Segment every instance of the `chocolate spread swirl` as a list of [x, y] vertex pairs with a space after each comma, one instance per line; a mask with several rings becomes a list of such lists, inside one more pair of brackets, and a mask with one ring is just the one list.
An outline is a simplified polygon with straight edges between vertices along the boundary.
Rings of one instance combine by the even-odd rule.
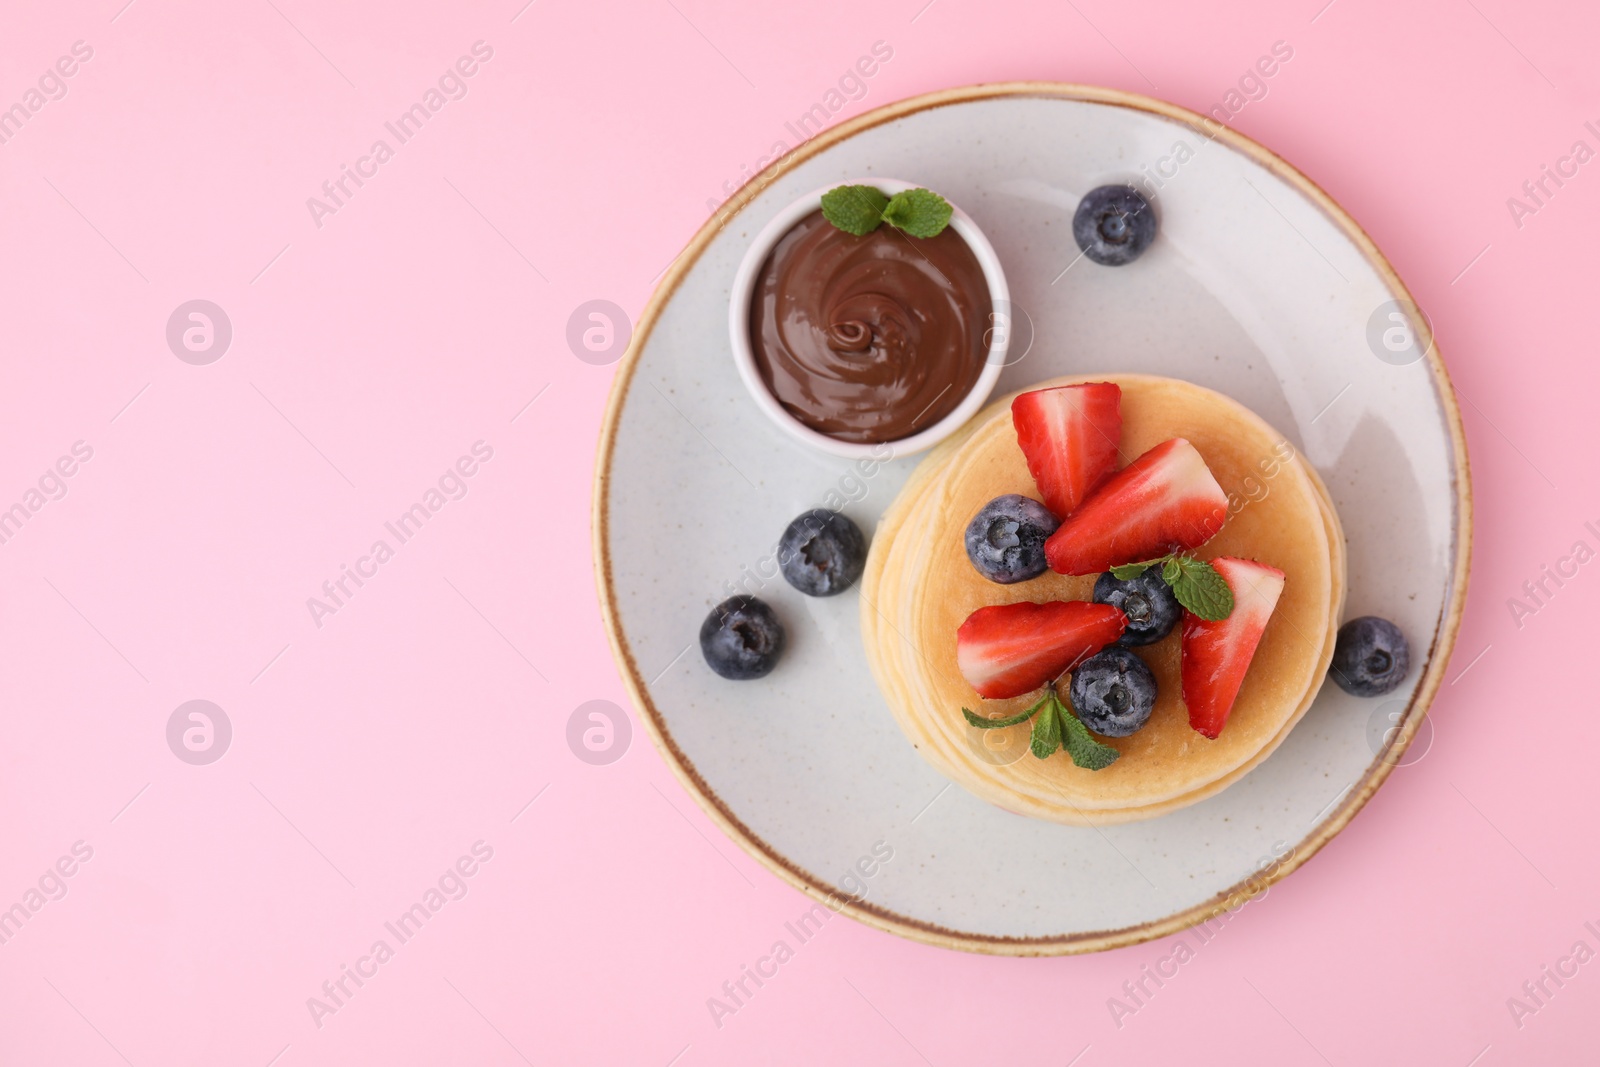
[[819, 211], [804, 218], [779, 241], [756, 278], [750, 313], [750, 338], [756, 365], [767, 388], [787, 411], [806, 426], [845, 442], [872, 443], [899, 440], [936, 424], [963, 400], [984, 368], [992, 308], [987, 282], [974, 252], [952, 227], [929, 239], [913, 238], [885, 224], [866, 236], [853, 236], [830, 225]]

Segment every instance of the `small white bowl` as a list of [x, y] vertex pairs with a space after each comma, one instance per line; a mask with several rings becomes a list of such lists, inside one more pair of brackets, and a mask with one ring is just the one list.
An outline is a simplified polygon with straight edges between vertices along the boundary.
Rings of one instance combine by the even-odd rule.
[[990, 343], [982, 371], [958, 406], [932, 426], [911, 436], [888, 442], [857, 443], [839, 440], [805, 425], [784, 409], [763, 383], [749, 339], [750, 302], [758, 274], [777, 242], [804, 218], [820, 208], [821, 195], [842, 185], [867, 184], [889, 195], [920, 186], [915, 183], [876, 177], [841, 180], [803, 196], [774, 216], [756, 236], [735, 273], [729, 307], [729, 331], [736, 365], [742, 380], [759, 408], [778, 426], [793, 437], [826, 453], [852, 458], [882, 458], [882, 445], [891, 444], [895, 456], [911, 455], [931, 447], [966, 423], [985, 404], [1004, 366], [1011, 331], [1009, 291], [998, 256], [975, 222], [954, 204], [951, 226], [973, 251], [986, 280], [993, 312], [991, 325], [985, 334]]

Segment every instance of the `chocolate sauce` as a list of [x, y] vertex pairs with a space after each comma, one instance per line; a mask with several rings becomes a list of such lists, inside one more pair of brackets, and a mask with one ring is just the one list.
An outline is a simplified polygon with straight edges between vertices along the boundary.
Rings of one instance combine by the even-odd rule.
[[778, 242], [757, 276], [748, 326], [756, 366], [769, 391], [792, 416], [809, 427], [845, 442], [872, 443], [899, 440], [936, 424], [963, 400], [984, 368], [992, 304], [983, 271], [973, 251], [952, 227], [929, 239], [913, 238], [885, 224], [866, 236], [853, 236], [830, 225], [819, 211], [804, 218]]

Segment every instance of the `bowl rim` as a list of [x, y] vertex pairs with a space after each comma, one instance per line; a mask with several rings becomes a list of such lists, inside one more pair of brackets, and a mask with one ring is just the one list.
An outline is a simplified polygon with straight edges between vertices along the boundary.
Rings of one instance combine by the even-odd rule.
[[[767, 166], [729, 199], [700, 229], [670, 267], [642, 311], [611, 388], [597, 449], [592, 524], [596, 579], [602, 617], [623, 680], [644, 727], [673, 775], [722, 832], [776, 875], [811, 898], [866, 925], [932, 946], [1001, 956], [1059, 956], [1131, 946], [1175, 934], [1237, 908], [1299, 868], [1347, 826], [1399, 764], [1388, 757], [1412, 742], [1443, 682], [1462, 621], [1470, 577], [1473, 530], [1473, 491], [1462, 413], [1429, 320], [1391, 264], [1355, 219], [1315, 182], [1263, 145], [1208, 116], [1143, 94], [1077, 83], [1042, 81], [1012, 81], [962, 86], [914, 96], [867, 112], [818, 134]], [[1373, 267], [1415, 327], [1450, 440], [1454, 499], [1450, 575], [1439, 620], [1426, 656], [1425, 667], [1401, 720], [1365, 772], [1325, 809], [1326, 814], [1280, 863], [1180, 912], [1127, 927], [1045, 937], [1011, 937], [975, 934], [912, 918], [868, 902], [840, 897], [826, 882], [792, 862], [744, 825], [711, 789], [669, 733], [621, 628], [608, 545], [609, 478], [617, 431], [644, 345], [679, 284], [718, 232], [790, 167], [866, 130], [926, 110], [962, 103], [1007, 97], [1066, 100], [1126, 108], [1173, 121], [1245, 155], [1316, 204]]]
[[[873, 176], [843, 179], [804, 194], [777, 212], [755, 236], [736, 269], [729, 299], [729, 333], [735, 365], [744, 384], [759, 409], [783, 431], [803, 443], [828, 453], [849, 458], [881, 458], [887, 445], [896, 457], [910, 456], [932, 447], [968, 422], [987, 402], [1004, 367], [1012, 330], [989, 328], [985, 333], [990, 339], [983, 369], [959, 404], [937, 423], [906, 437], [876, 442], [845, 442], [808, 426], [787, 411], [769, 391], [758, 370], [748, 331], [750, 304], [757, 276], [777, 244], [800, 221], [820, 208], [820, 196], [842, 185], [870, 185], [890, 194], [921, 187], [905, 180]], [[1010, 308], [1008, 284], [998, 255], [977, 223], [952, 200], [952, 227], [972, 250], [984, 274], [991, 304], [991, 324], [997, 310]]]

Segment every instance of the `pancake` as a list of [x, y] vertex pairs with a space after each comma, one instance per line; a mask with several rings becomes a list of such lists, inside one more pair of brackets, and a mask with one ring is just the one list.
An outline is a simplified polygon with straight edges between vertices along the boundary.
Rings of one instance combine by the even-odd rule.
[[[893, 702], [914, 744], [927, 749], [926, 754], [942, 770], [954, 777], [968, 777], [962, 774], [963, 765], [993, 782], [998, 774], [1002, 777], [1003, 788], [999, 795], [981, 787], [981, 783], [964, 781], [962, 783], [978, 787], [973, 790], [1013, 810], [1023, 809], [1068, 821], [1080, 821], [1087, 818], [1088, 812], [1102, 807], [1108, 816], [1113, 808], [1120, 807], [1126, 811], [1125, 817], [1141, 817], [1187, 803], [1216, 791], [1241, 774], [1256, 758], [1240, 763], [1238, 768], [1218, 777], [1201, 790], [1192, 791], [1187, 794], [1169, 795], [1159, 804], [1159, 808], [1148, 808], [1147, 814], [1135, 810], [1142, 805], [1129, 805], [1125, 800], [1119, 805], [1111, 805], [1081, 796], [1074, 798], [1062, 792], [1059, 783], [1049, 782], [1052, 792], [1043, 795], [1045, 811], [1039, 812], [1036, 805], [1028, 802], [1028, 797], [1017, 794], [1010, 779], [1015, 776], [1015, 769], [989, 766], [987, 761], [973, 758], [976, 753], [981, 753], [983, 749], [967, 747], [964, 752], [962, 746], [951, 742], [958, 740], [964, 744], [968, 738], [962, 734], [977, 734], [958, 719], [954, 739], [951, 730], [944, 730], [942, 746], [938, 737], [921, 736], [917, 722], [925, 724], [933, 720], [924, 717], [919, 720], [915, 712], [918, 707], [926, 706], [927, 696], [907, 696], [903, 694]], [[905, 618], [894, 624], [881, 605], [903, 598], [894, 584], [895, 567], [885, 566], [900, 553], [892, 552], [873, 561], [873, 573], [869, 575], [865, 584], [872, 587], [866, 594], [866, 599], [878, 605], [872, 609], [870, 618], [864, 620], [869, 642], [878, 642], [880, 648], [894, 648], [896, 639], [901, 650], [914, 648], [913, 644], [902, 636], [911, 629]], [[937, 539], [919, 538], [899, 538], [893, 530], [897, 520], [913, 529], [932, 524], [918, 519], [912, 513], [921, 493], [945, 468], [950, 459], [948, 449], [942, 464], [941, 457], [931, 457], [924, 470], [920, 471], [879, 534], [879, 545], [887, 545], [892, 549], [913, 550], [920, 547], [925, 549], [931, 543], [937, 543]], [[892, 680], [887, 676], [898, 672], [910, 675], [914, 686], [918, 672], [926, 673], [926, 663], [917, 663], [922, 654], [906, 654], [902, 658], [913, 661], [913, 666], [906, 669], [885, 665], [880, 656], [876, 666], [884, 680], [886, 692], [905, 688], [906, 683]], [[1315, 641], [1323, 649], [1316, 659], [1316, 682], [1320, 684], [1321, 671], [1325, 669], [1327, 656], [1331, 651], [1332, 621], [1337, 618], [1337, 611], [1329, 611], [1325, 617], [1323, 631]], [[1290, 707], [1289, 721], [1284, 726], [1290, 726], [1309, 703], [1309, 697], [1314, 695], [1314, 687], [1308, 684], [1305, 698], [1285, 707]], [[1286, 728], [1257, 746], [1259, 758], [1276, 745], [1286, 733]], [[1336, 531], [1337, 527], [1329, 507], [1323, 535], [1331, 528]], [[885, 626], [893, 633], [893, 638], [886, 639], [889, 643], [879, 642], [878, 634], [885, 632]], [[1019, 745], [1025, 742], [1027, 727], [1012, 728], [1019, 736]], [[1322, 520], [1323, 502], [1319, 499], [1317, 503], [1318, 519]], [[1130, 754], [1117, 766], [1124, 766], [1133, 758]], [[1168, 674], [1175, 677], [1175, 660]], [[1021, 706], [1027, 702], [1024, 698], [1012, 703]], [[1008, 600], [1023, 599], [1023, 596], [1011, 595]], [[967, 566], [964, 557], [959, 560], [963, 568]], [[924, 565], [913, 562], [909, 569]], [[1342, 574], [1342, 552], [1338, 568]], [[970, 699], [976, 697], [968, 691], [965, 695]], [[1033, 761], [1039, 768], [1049, 766]], [[1181, 722], [1186, 730], [1186, 717]], [[1091, 772], [1078, 772], [1081, 777]], [[981, 494], [986, 500], [988, 490]], [[1083, 583], [1086, 588], [1089, 582], [1085, 578]], [[958, 617], [964, 617], [964, 611], [958, 613]], [[986, 733], [978, 736], [988, 737], [993, 736]], [[1068, 765], [1066, 770], [1077, 771]], [[1034, 593], [1033, 598], [1043, 598]], [[972, 699], [972, 703], [978, 706], [976, 700]], [[888, 579], [885, 583], [885, 571]]]
[[[1216, 794], [1244, 776], [1275, 749], [1309, 708], [1321, 687], [1311, 688], [1278, 736], [1240, 767], [1212, 783], [1183, 796], [1158, 803], [1089, 813], [1060, 798], [1062, 803], [1040, 805], [989, 779], [1005, 777], [1003, 769], [987, 777], [977, 772], [985, 763], [1008, 764], [1027, 755], [1029, 728], [1026, 724], [1004, 730], [982, 731], [966, 726], [965, 746], [951, 753], [944, 749], [945, 740], [922, 731], [927, 718], [907, 719], [898, 710], [915, 706], [909, 701], [891, 702], [903, 731], [930, 763], [977, 796], [1009, 811], [1076, 825], [1105, 825], [1146, 819], [1178, 809]], [[1343, 590], [1330, 620], [1320, 664], [1324, 673], [1333, 651], [1338, 622], [1343, 612]], [[1330, 506], [1324, 508], [1324, 521], [1331, 539], [1335, 537], [1336, 573], [1343, 574], [1343, 544], [1335, 515]], [[976, 760], [977, 767], [962, 769]]]
[[1076, 768], [1063, 754], [1042, 762], [1027, 755], [1010, 763], [988, 755], [982, 742], [1002, 735], [1018, 751], [1026, 745], [1028, 725], [988, 733], [967, 726], [960, 707], [992, 715], [1024, 709], [1037, 695], [999, 702], [980, 699], [955, 670], [955, 630], [979, 606], [1027, 600], [1090, 599], [1094, 577], [1047, 575], [1018, 585], [1000, 586], [981, 578], [966, 559], [961, 534], [970, 516], [992, 497], [1009, 492], [1038, 493], [1014, 437], [1007, 399], [993, 405], [924, 459], [880, 524], [861, 584], [863, 637], [871, 666], [905, 735], [935, 767], [974, 793], [1009, 810], [1064, 822], [1108, 822], [1151, 817], [1216, 793], [1270, 754], [1309, 706], [1325, 675], [1343, 599], [1345, 554], [1336, 516], [1315, 473], [1282, 445], [1283, 437], [1235, 401], [1188, 383], [1143, 376], [1096, 376], [1043, 383], [1040, 387], [1111, 379], [1123, 387], [1123, 464], [1170, 436], [1185, 436], [1200, 450], [1224, 489], [1246, 501], [1197, 555], [1255, 558], [1285, 570], [1287, 583], [1221, 737], [1210, 742], [1190, 729], [1181, 697], [1178, 636], [1137, 651], [1156, 674], [1160, 696], [1149, 723], [1128, 739], [1102, 739], [1123, 753], [1117, 763], [1097, 773]]

